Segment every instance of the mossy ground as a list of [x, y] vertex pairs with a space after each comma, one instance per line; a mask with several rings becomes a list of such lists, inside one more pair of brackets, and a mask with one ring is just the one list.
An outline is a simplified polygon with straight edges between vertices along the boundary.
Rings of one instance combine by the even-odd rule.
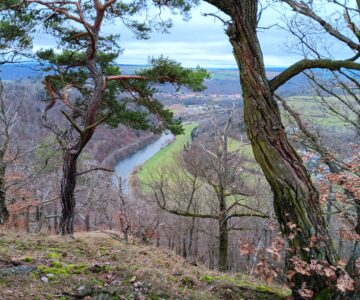
[[[229, 275], [208, 270], [204, 267], [193, 266], [171, 252], [149, 246], [129, 244], [125, 244], [110, 238], [102, 233], [77, 233], [74, 239], [53, 237], [6, 234], [0, 234], [0, 299], [8, 300], [17, 299], [162, 299], [281, 299], [289, 295], [289, 291], [284, 288], [273, 286], [268, 286], [251, 278], [239, 275]], [[28, 266], [37, 268], [33, 272], [1, 275], [1, 270], [10, 269], [16, 265]]]

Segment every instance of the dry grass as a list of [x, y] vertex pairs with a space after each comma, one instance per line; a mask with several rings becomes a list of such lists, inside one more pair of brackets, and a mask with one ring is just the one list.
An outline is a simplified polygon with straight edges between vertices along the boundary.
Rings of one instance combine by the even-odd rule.
[[[103, 233], [97, 232], [76, 234], [75, 239], [61, 238], [54, 236], [31, 236], [11, 234], [0, 234], [0, 299], [10, 300], [15, 299], [281, 299], [289, 294], [289, 290], [279, 287], [269, 287], [252, 279], [243, 277], [239, 275], [227, 275], [190, 264], [173, 253], [150, 246], [126, 244], [113, 240]], [[32, 272], [23, 271], [24, 266], [35, 268]]]

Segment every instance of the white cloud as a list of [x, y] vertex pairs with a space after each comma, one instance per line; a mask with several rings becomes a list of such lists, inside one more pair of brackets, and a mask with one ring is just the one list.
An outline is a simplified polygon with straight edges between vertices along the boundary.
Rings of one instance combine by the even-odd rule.
[[[162, 15], [164, 19], [172, 17], [174, 25], [169, 34], [152, 33], [150, 40], [136, 40], [133, 36], [132, 32], [125, 27], [122, 23], [116, 22], [105, 26], [103, 31], [107, 33], [121, 34], [120, 42], [120, 46], [124, 49], [124, 53], [119, 58], [118, 62], [122, 64], [146, 64], [149, 57], [163, 55], [175, 59], [184, 65], [193, 67], [199, 65], [205, 67], [236, 67], [236, 63], [232, 53], [232, 49], [224, 30], [223, 24], [218, 20], [213, 17], [204, 17], [201, 13], [218, 11], [210, 5], [203, 2], [199, 7], [193, 10], [191, 19], [187, 22], [183, 21], [181, 16], [177, 15], [173, 16], [168, 13]], [[272, 28], [268, 30], [259, 32], [259, 36], [266, 66], [287, 66], [293, 63], [301, 57], [290, 52], [285, 46], [293, 39], [290, 34], [275, 28]], [[35, 49], [55, 47], [54, 39], [46, 35], [39, 35], [35, 41]], [[267, 10], [263, 16], [263, 25], [267, 26], [277, 22], [278, 13], [272, 10]], [[332, 52], [335, 56], [343, 56], [342, 47], [338, 53]]]

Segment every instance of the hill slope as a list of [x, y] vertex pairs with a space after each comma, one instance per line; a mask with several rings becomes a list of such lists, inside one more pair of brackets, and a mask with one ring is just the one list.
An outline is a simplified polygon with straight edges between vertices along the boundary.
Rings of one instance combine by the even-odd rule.
[[254, 280], [237, 275], [228, 275], [192, 265], [172, 253], [149, 246], [126, 244], [116, 241], [101, 233], [77, 233], [75, 240], [56, 237], [9, 235], [0, 235], [0, 299], [10, 300], [16, 299], [142, 299], [282, 299], [288, 295], [288, 290], [277, 287], [270, 287]]

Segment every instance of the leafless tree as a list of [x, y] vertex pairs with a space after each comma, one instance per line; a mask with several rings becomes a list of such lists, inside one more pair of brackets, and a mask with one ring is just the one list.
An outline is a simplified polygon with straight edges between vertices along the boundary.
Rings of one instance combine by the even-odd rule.
[[8, 218], [9, 214], [6, 203], [7, 199], [7, 195], [6, 191], [10, 186], [6, 182], [6, 177], [9, 165], [17, 160], [19, 155], [19, 150], [15, 144], [16, 138], [13, 134], [13, 130], [16, 125], [18, 121], [17, 117], [19, 109], [21, 108], [22, 101], [15, 103], [10, 103], [6, 98], [4, 93], [4, 89], [1, 81], [0, 82], [0, 224], [4, 224]]
[[[228, 132], [232, 116], [231, 114], [223, 128], [217, 123], [216, 117], [212, 117], [212, 122], [215, 134], [203, 139], [199, 139], [183, 152], [183, 159], [178, 157], [178, 163], [173, 165], [172, 169], [162, 169], [153, 176], [153, 183], [151, 187], [155, 198], [160, 208], [172, 214], [189, 218], [193, 221], [197, 219], [209, 219], [217, 222], [218, 230], [218, 250], [219, 258], [218, 265], [220, 270], [226, 271], [228, 267], [229, 232], [233, 230], [240, 230], [244, 228], [238, 228], [233, 220], [237, 218], [249, 218], [253, 217], [266, 218], [270, 217], [267, 212], [263, 212], [261, 208], [248, 204], [251, 197], [256, 197], [255, 191], [246, 182], [248, 174], [243, 170], [244, 159], [239, 154], [239, 149], [228, 149], [231, 144]], [[176, 166], [176, 171], [172, 170]]]

